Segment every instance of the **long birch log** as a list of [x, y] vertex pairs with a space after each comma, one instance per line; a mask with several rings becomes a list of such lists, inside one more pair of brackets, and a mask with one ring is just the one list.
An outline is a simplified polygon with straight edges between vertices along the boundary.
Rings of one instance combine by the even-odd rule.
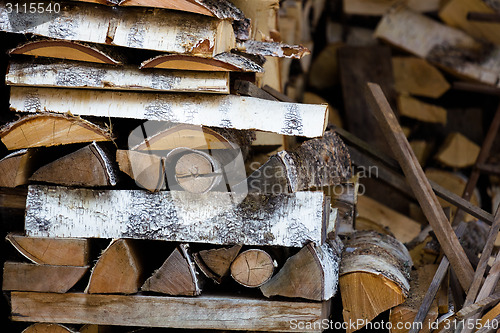
[[6, 84], [14, 86], [32, 86], [66, 88], [77, 88], [129, 90], [211, 93], [229, 94], [229, 74], [220, 72], [211, 73], [190, 71], [171, 71], [158, 69], [140, 70], [132, 66], [117, 67], [109, 65], [70, 61], [39, 61], [11, 62], [6, 77]]
[[301, 247], [310, 240], [323, 245], [326, 235], [329, 208], [325, 210], [325, 198], [322, 192], [300, 192], [293, 194], [266, 195], [250, 194], [246, 196], [228, 192], [209, 192], [205, 194], [197, 194], [186, 192], [165, 192], [151, 193], [139, 190], [102, 190], [74, 189], [62, 187], [29, 186], [25, 226], [28, 236], [49, 237], [124, 238], [166, 240], [170, 241], [221, 244], [270, 245], [296, 247]]
[[51, 38], [105, 44], [183, 54], [198, 54], [210, 57], [220, 53], [230, 51], [235, 45], [235, 38], [233, 29], [230, 21], [183, 12], [174, 12], [162, 9], [128, 8], [116, 8], [98, 7], [88, 4], [62, 4], [60, 12], [56, 15], [46, 12], [38, 13], [34, 22], [22, 19], [22, 15], [8, 15], [7, 1], [0, 1], [0, 31], [25, 34], [30, 33]]
[[105, 325], [160, 327], [191, 329], [250, 330], [278, 332], [295, 332], [299, 331], [322, 332], [321, 323], [329, 318], [331, 305], [330, 301], [322, 302], [273, 301], [239, 296], [220, 296], [202, 295], [195, 298], [155, 296], [95, 295], [76, 293], [57, 294], [45, 293], [11, 292], [13, 314], [12, 318], [16, 321], [72, 323], [85, 323]]
[[115, 117], [139, 119], [168, 121], [198, 125], [240, 129], [255, 129], [289, 135], [315, 137], [323, 135], [326, 124], [328, 105], [321, 105], [289, 103], [264, 100], [256, 98], [231, 95], [172, 94], [168, 93], [161, 94], [149, 93], [127, 92], [40, 88], [12, 87], [10, 98], [11, 110], [19, 112], [38, 112], [47, 110], [58, 113], [65, 113], [69, 111], [73, 114], [80, 115], [103, 117]]

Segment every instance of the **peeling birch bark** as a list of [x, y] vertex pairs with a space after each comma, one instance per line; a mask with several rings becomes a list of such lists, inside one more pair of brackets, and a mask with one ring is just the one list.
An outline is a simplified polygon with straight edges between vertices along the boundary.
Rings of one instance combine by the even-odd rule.
[[288, 135], [311, 137], [322, 136], [326, 127], [328, 106], [324, 105], [289, 103], [264, 100], [256, 98], [232, 95], [228, 95], [149, 93], [63, 89], [41, 88], [11, 87], [10, 110], [20, 112], [38, 112], [46, 110], [58, 113], [65, 113], [69, 111], [73, 114], [80, 115], [103, 117], [115, 117], [139, 119], [169, 121], [189, 124], [239, 129], [254, 129]]
[[269, 56], [283, 58], [287, 58], [300, 59], [306, 55], [310, 55], [311, 51], [305, 47], [301, 45], [289, 45], [281, 43], [271, 42], [264, 42], [252, 40], [247, 40], [237, 46], [240, 50], [250, 54], [264, 56]]
[[18, 62], [14, 61], [10, 63], [6, 79], [6, 84], [14, 86], [28, 86], [74, 88], [108, 89], [119, 90], [145, 90], [158, 91], [216, 93], [229, 94], [229, 74], [217, 72], [211, 73], [203, 73], [191, 71], [171, 71], [154, 69], [148, 70], [140, 70], [132, 66], [118, 67], [106, 65], [66, 61], [57, 62], [51, 61], [38, 61]]
[[29, 186], [25, 226], [27, 235], [41, 237], [127, 238], [223, 244], [271, 245], [295, 247], [301, 247], [310, 240], [322, 245], [326, 237], [326, 231], [329, 211], [322, 192], [299, 192], [292, 194], [264, 195], [250, 194], [242, 199], [236, 193], [222, 192], [209, 192], [205, 194], [195, 194], [187, 192], [165, 192], [151, 193], [139, 190], [97, 190], [42, 186]]

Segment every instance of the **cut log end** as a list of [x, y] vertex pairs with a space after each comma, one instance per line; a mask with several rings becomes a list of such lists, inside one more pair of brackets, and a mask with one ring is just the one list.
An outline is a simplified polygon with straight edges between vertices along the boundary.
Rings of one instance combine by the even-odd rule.
[[237, 257], [231, 265], [231, 275], [235, 281], [244, 286], [251, 288], [255, 288], [260, 286], [267, 282], [272, 277], [275, 267], [273, 258], [265, 251], [257, 249], [252, 249], [243, 252]]

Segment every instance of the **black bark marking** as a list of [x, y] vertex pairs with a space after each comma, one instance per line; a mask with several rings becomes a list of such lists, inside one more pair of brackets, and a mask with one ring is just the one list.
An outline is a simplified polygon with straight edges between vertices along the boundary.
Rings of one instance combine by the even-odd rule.
[[287, 111], [285, 114], [285, 118], [284, 125], [282, 129], [282, 132], [288, 135], [299, 135], [299, 136], [303, 134], [303, 120], [299, 112], [297, 104], [289, 104], [287, 107]]

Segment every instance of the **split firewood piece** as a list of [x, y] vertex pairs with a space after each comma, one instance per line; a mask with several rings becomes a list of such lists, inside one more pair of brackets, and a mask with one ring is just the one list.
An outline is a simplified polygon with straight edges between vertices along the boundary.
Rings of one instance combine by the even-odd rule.
[[300, 59], [305, 56], [311, 54], [311, 51], [305, 47], [301, 45], [290, 45], [281, 43], [273, 42], [265, 42], [253, 40], [246, 40], [238, 46], [239, 49], [249, 54], [274, 57]]
[[498, 34], [498, 24], [493, 22], [480, 22], [469, 20], [467, 16], [469, 12], [496, 13], [496, 12], [488, 3], [488, 1], [478, 0], [453, 0], [446, 3], [441, 9], [438, 16], [447, 24], [451, 26], [460, 28], [472, 36], [479, 39], [484, 39], [494, 44], [500, 44], [500, 38]]
[[[398, 2], [397, 0], [382, 0], [384, 1], [376, 0], [343, 0], [343, 6], [345, 14], [356, 15], [380, 16], [385, 14], [392, 6]], [[439, 10], [441, 6], [441, 0], [406, 0], [405, 3], [409, 8], [418, 12], [434, 12]]]
[[203, 281], [196, 270], [192, 257], [190, 253], [188, 244], [180, 244], [165, 261], [159, 269], [154, 272], [152, 276], [145, 281], [141, 288], [142, 291], [148, 291], [161, 293], [176, 296], [197, 296], [201, 294]]
[[405, 95], [400, 95], [398, 98], [398, 108], [400, 115], [421, 121], [426, 122], [432, 123], [436, 123], [446, 125], [447, 117], [447, 110], [441, 107], [427, 103], [421, 101], [415, 98]]
[[320, 246], [313, 243], [309, 243], [296, 254], [288, 259], [280, 270], [271, 280], [260, 287], [263, 294], [267, 297], [276, 296], [297, 297], [319, 301], [328, 300], [336, 294], [338, 285], [338, 277], [340, 261], [342, 249], [342, 243], [339, 238], [329, 240], [324, 244]]
[[429, 158], [433, 148], [433, 144], [428, 142], [424, 140], [412, 140], [411, 142], [410, 140], [410, 145], [417, 159], [422, 167], [424, 167], [425, 166], [428, 159]]
[[74, 333], [76, 332], [64, 326], [59, 324], [49, 323], [35, 323], [30, 326], [24, 330], [23, 331], [22, 333]]
[[295, 192], [312, 188], [320, 188], [345, 182], [351, 177], [351, 163], [349, 153], [346, 147], [342, 141], [334, 131], [327, 131], [322, 138], [309, 140], [303, 143], [298, 149], [291, 151], [282, 151], [272, 157], [263, 165], [248, 177], [247, 182], [250, 192], [272, 193], [281, 192]]
[[151, 239], [184, 242], [197, 242], [221, 245], [225, 244], [268, 245], [295, 247], [301, 247], [309, 241], [313, 241], [322, 244], [326, 238], [328, 223], [329, 205], [323, 193], [303, 191], [291, 194], [278, 194], [270, 195], [223, 192], [210, 192], [202, 194], [179, 191], [163, 191], [152, 193], [141, 190], [95, 190], [89, 189], [30, 185], [26, 206], [25, 230], [29, 236], [50, 237], [119, 238]]
[[[405, 246], [393, 237], [372, 232], [361, 231], [354, 234], [345, 244], [341, 262], [339, 283], [342, 298], [344, 322], [370, 321], [379, 314], [404, 302], [408, 296], [410, 287], [409, 280], [412, 261]], [[355, 329], [362, 329], [361, 325]]]
[[242, 245], [237, 244], [229, 248], [220, 248], [207, 250], [203, 250], [197, 253], [194, 253], [193, 258], [200, 270], [210, 279], [219, 284], [225, 276], [229, 275], [231, 263], [233, 262], [241, 249]]
[[227, 19], [240, 20], [244, 18], [243, 13], [228, 0], [219, 0], [215, 2], [207, 0], [171, 0], [167, 1], [149, 0], [76, 0], [78, 1], [96, 3], [112, 6], [134, 6], [151, 7], [175, 10], [189, 12], [216, 17], [220, 19]]
[[265, 251], [258, 249], [251, 249], [240, 253], [232, 263], [230, 267], [232, 278], [241, 285], [251, 288], [259, 287], [271, 279], [276, 265], [274, 259]]
[[75, 285], [83, 276], [88, 270], [90, 266], [67, 266], [41, 265], [28, 263], [12, 262], [5, 262], [3, 273], [3, 282], [2, 289], [5, 291], [11, 291], [15, 290], [22, 291], [52, 292], [59, 293], [65, 293]]
[[89, 240], [78, 238], [51, 238], [29, 237], [14, 233], [10, 233], [6, 236], [6, 240], [12, 244], [22, 255], [34, 263], [38, 264], [68, 266], [84, 266], [88, 265], [89, 259]]
[[[11, 87], [10, 103], [12, 111], [23, 112], [39, 112], [46, 109], [58, 113], [67, 113], [69, 109], [72, 114], [102, 117], [114, 117], [153, 120], [170, 121], [187, 124], [239, 129], [253, 129], [279, 133], [279, 134], [315, 137], [323, 135], [326, 126], [328, 106], [269, 101], [256, 98], [233, 95], [218, 95], [171, 93], [127, 92], [74, 89]], [[238, 112], [229, 112], [237, 108]]]
[[[43, 113], [25, 116], [0, 128], [0, 137], [2, 141], [9, 150], [25, 148], [62, 145], [75, 143], [90, 142], [111, 141], [112, 137], [110, 132], [90, 122], [83, 119], [65, 114]], [[26, 96], [34, 105], [38, 109], [36, 95], [31, 95], [31, 97]]]
[[497, 48], [480, 43], [462, 31], [442, 24], [430, 18], [412, 11], [403, 6], [399, 5], [390, 9], [379, 23], [374, 35], [395, 46], [434, 63], [453, 75], [470, 79], [492, 85], [497, 85], [500, 75], [500, 69], [497, 65], [500, 54]]
[[[358, 196], [356, 208], [358, 214], [357, 219], [360, 218], [371, 221], [376, 225], [378, 225], [384, 228], [388, 228], [395, 238], [404, 243], [409, 242], [417, 236], [419, 235], [421, 228], [421, 224], [411, 219], [404, 215], [399, 213], [367, 196]], [[358, 229], [359, 227], [356, 222], [356, 230], [366, 230], [368, 229]]]
[[117, 150], [116, 159], [119, 166], [120, 170], [135, 180], [136, 184], [141, 187], [153, 192], [166, 189], [164, 164], [161, 157], [153, 154], [129, 150]]
[[395, 88], [399, 93], [403, 93], [434, 98], [438, 98], [444, 94], [450, 88], [450, 84], [446, 80], [438, 69], [431, 65], [426, 60], [415, 57], [393, 57], [392, 59], [393, 71], [395, 83]]
[[55, 40], [43, 39], [41, 40], [31, 41], [21, 45], [9, 51], [9, 54], [14, 55], [28, 55], [38, 57], [43, 57], [63, 59], [87, 62], [108, 64], [113, 65], [121, 65], [123, 60], [120, 56], [115, 54], [111, 49], [98, 44], [92, 44], [80, 43], [72, 41], [62, 40]]
[[[184, 12], [156, 9], [140, 8], [115, 8], [99, 7], [89, 4], [77, 4], [65, 6], [61, 6], [58, 15], [54, 15], [46, 11], [37, 15], [37, 22], [45, 22], [41, 24], [35, 24], [30, 20], [24, 20], [16, 16], [8, 15], [8, 7], [4, 3], [0, 5], [0, 31], [22, 34], [27, 33], [57, 39], [95, 43], [183, 54], [197, 54], [210, 57], [223, 52], [228, 52], [236, 46], [236, 41], [231, 21]], [[143, 23], [148, 22], [147, 29]], [[64, 16], [64, 21], [58, 18]]]
[[103, 252], [92, 270], [88, 286], [86, 287], [85, 292], [91, 294], [104, 293], [109, 294], [113, 293], [128, 294], [133, 294], [138, 291], [143, 282], [142, 277], [142, 267], [138, 255], [136, 246], [132, 240], [126, 239], [115, 239], [110, 244]]
[[[407, 328], [398, 329], [398, 325], [402, 325], [397, 323], [404, 323], [404, 327], [408, 327], [413, 322], [423, 300], [425, 294], [429, 287], [437, 268], [437, 265], [425, 265], [416, 270], [411, 272], [410, 287], [409, 296], [404, 303], [395, 307], [390, 310], [389, 320], [392, 324], [391, 333], [403, 333], [408, 332]], [[431, 324], [438, 318], [438, 308], [435, 300], [434, 301], [427, 315], [422, 324], [423, 324], [421, 332], [431, 332]]]
[[455, 168], [465, 168], [474, 165], [479, 154], [480, 150], [480, 146], [470, 140], [459, 132], [455, 132], [448, 135], [435, 157], [439, 162], [447, 166]]
[[126, 66], [118, 67], [105, 64], [94, 64], [82, 62], [60, 61], [49, 61], [45, 59], [20, 62], [16, 61], [11, 61], [6, 78], [6, 84], [14, 86], [37, 86], [42, 87], [81, 88], [127, 90], [154, 91], [216, 93], [229, 94], [229, 74], [217, 72], [212, 73], [189, 71], [172, 71], [156, 69], [140, 70], [133, 66]]
[[150, 68], [172, 69], [181, 70], [199, 71], [222, 72], [230, 71], [245, 72], [251, 72], [262, 73], [264, 70], [260, 65], [243, 56], [233, 53], [226, 52], [216, 55], [212, 58], [208, 58], [190, 55], [167, 54], [154, 57], [143, 62], [140, 66], [141, 69]]
[[21, 185], [27, 184], [30, 176], [32, 175], [34, 167], [33, 159], [35, 158], [33, 149], [21, 149], [10, 154], [1, 159], [0, 160], [0, 187], [15, 187]]
[[115, 165], [109, 149], [101, 144], [94, 142], [74, 152], [60, 158], [40, 168], [31, 176], [30, 180], [33, 181], [49, 183], [68, 186], [86, 186], [90, 187], [109, 186], [116, 186], [118, 178]]

